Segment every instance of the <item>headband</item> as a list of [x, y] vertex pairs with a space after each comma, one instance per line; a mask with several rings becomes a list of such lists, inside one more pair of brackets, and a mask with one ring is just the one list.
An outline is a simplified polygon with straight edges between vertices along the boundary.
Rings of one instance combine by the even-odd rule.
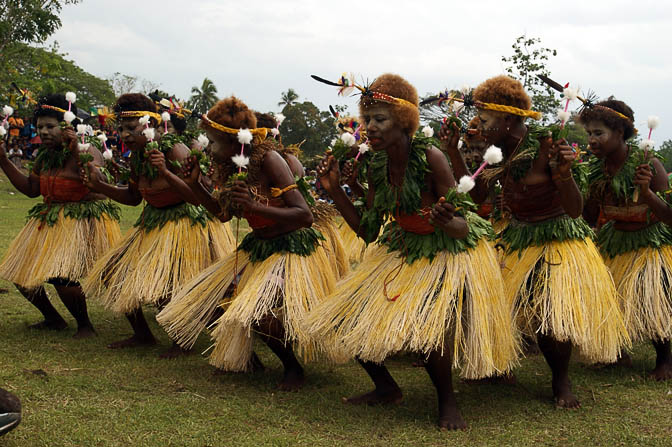
[[[206, 114], [202, 114], [202, 119], [206, 124], [215, 129], [225, 133], [230, 134], [237, 135], [240, 129], [236, 129], [228, 127], [211, 120]], [[267, 128], [254, 128], [249, 130], [253, 136], [259, 136], [262, 140], [266, 138], [268, 130]]]
[[46, 104], [44, 104], [39, 107], [43, 109], [52, 110], [60, 113], [64, 113], [68, 112], [64, 109], [54, 106]]
[[467, 107], [474, 106], [480, 109], [502, 112], [527, 118], [531, 118], [535, 120], [541, 119], [542, 115], [541, 113], [537, 111], [521, 109], [516, 107], [502, 104], [490, 103], [474, 100], [471, 93], [468, 93], [461, 97], [453, 95], [446, 91], [422, 101], [422, 105], [437, 101], [440, 106], [444, 102], [462, 102]]
[[161, 115], [157, 113], [148, 111], [123, 111], [119, 113], [120, 118], [140, 118], [146, 115], [150, 116], [150, 117], [155, 119], [158, 123], [162, 123]]
[[330, 81], [315, 75], [311, 75], [312, 78], [317, 81], [327, 85], [339, 87], [338, 95], [344, 95], [354, 89], [359, 90], [361, 96], [360, 103], [366, 102], [367, 100], [383, 102], [395, 105], [412, 108], [417, 110], [418, 106], [402, 98], [398, 98], [384, 93], [371, 90], [368, 86], [362, 86], [356, 83], [353, 76], [347, 77], [349, 76], [342, 75], [337, 82]]

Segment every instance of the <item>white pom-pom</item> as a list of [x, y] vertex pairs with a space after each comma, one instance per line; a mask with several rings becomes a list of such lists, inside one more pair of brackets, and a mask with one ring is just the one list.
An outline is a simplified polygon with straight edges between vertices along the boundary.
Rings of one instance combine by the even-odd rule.
[[202, 150], [206, 148], [209, 144], [209, 140], [206, 135], [202, 134], [200, 135], [199, 135], [197, 139], [197, 143], [198, 147]]
[[237, 134], [237, 138], [239, 143], [244, 144], [250, 144], [253, 140], [253, 136], [250, 130], [248, 129], [240, 129]]
[[458, 150], [462, 148], [464, 144], [463, 140], [460, 139], [458, 142]]
[[278, 113], [275, 117], [278, 126], [280, 126], [282, 124], [286, 117], [281, 113]]
[[563, 91], [563, 95], [564, 99], [571, 101], [576, 100], [578, 97], [578, 88], [565, 87]]
[[76, 117], [74, 113], [70, 111], [66, 111], [64, 114], [64, 121], [68, 123], [72, 123], [72, 121], [74, 121]]
[[72, 104], [76, 102], [76, 94], [73, 92], [67, 92], [65, 95], [65, 100]]
[[652, 130], [656, 128], [660, 123], [660, 119], [658, 116], [652, 115], [648, 117], [647, 124], [648, 128]]
[[563, 110], [565, 109], [561, 109], [557, 111], [557, 116], [558, 120], [564, 123], [568, 122], [571, 116], [571, 113], [568, 111]]
[[642, 140], [639, 144], [639, 148], [645, 151], [651, 150], [655, 147], [655, 143], [653, 140], [649, 139], [644, 139], [646, 140]]
[[242, 169], [247, 167], [249, 163], [249, 158], [243, 155], [239, 154], [238, 154], [234, 156], [233, 155], [232, 160], [236, 166]]
[[106, 149], [103, 153], [102, 155], [105, 161], [111, 161], [113, 158], [113, 154], [111, 150], [110, 149]]
[[149, 115], [145, 115], [139, 119], [139, 123], [144, 126], [149, 124], [150, 118], [150, 116]]
[[86, 125], [85, 135], [92, 136], [94, 135], [94, 130], [92, 126], [90, 125]]
[[356, 140], [354, 136], [348, 132], [344, 132], [340, 137], [343, 142], [344, 142], [346, 146], [350, 147], [356, 144]]
[[10, 106], [9, 105], [5, 105], [2, 110], [5, 117], [9, 117], [10, 116], [14, 113], [14, 109]]
[[97, 139], [102, 143], [105, 143], [108, 139], [105, 133], [101, 133], [97, 135]]
[[430, 126], [426, 126], [422, 129], [422, 133], [423, 133], [425, 137], [430, 138], [434, 135], [434, 131]]
[[87, 131], [87, 126], [83, 124], [78, 124], [76, 127], [76, 133], [78, 136], [82, 136], [86, 135]]
[[271, 130], [271, 134], [275, 137], [279, 135], [280, 133], [278, 129], [276, 128], [272, 128]]
[[145, 137], [147, 139], [151, 141], [153, 141], [155, 137], [155, 129], [150, 127], [143, 130], [142, 133]]
[[471, 89], [469, 85], [465, 84], [463, 84], [460, 88], [459, 92], [460, 91], [463, 95], [466, 95]]
[[370, 146], [368, 144], [364, 143], [363, 143], [359, 145], [359, 153], [362, 154], [363, 154], [369, 151], [370, 150]]
[[472, 190], [475, 186], [475, 181], [469, 176], [464, 176], [460, 178], [457, 188], [458, 193], [467, 193]]
[[161, 118], [163, 122], [167, 122], [171, 120], [171, 118], [170, 113], [164, 111], [161, 115]]
[[5, 136], [7, 132], [5, 128], [3, 128], [5, 127], [0, 125], [0, 137], [4, 137]]
[[483, 156], [484, 161], [485, 161], [490, 165], [499, 164], [503, 159], [503, 155], [502, 150], [498, 147], [493, 145], [488, 148]]
[[88, 152], [91, 145], [92, 144], [86, 143], [78, 143], [78, 148], [79, 152], [84, 152], [84, 153]]

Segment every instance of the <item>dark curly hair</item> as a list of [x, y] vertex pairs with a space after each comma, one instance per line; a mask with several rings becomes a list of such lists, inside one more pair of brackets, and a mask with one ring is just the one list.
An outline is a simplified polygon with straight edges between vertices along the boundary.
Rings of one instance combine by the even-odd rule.
[[[64, 120], [64, 113], [52, 109], [41, 107], [45, 105], [56, 107], [64, 110], [68, 110], [68, 102], [65, 98], [65, 94], [52, 94], [41, 98], [36, 105], [33, 116], [33, 121], [35, 125], [38, 117], [52, 117], [59, 121], [59, 122]], [[72, 104], [71, 108], [71, 112], [77, 115], [77, 108], [75, 104]], [[71, 124], [75, 125], [79, 123], [77, 119]]]
[[[592, 107], [584, 107], [578, 117], [578, 122], [584, 126], [593, 121], [598, 121], [604, 123], [609, 129], [616, 130], [621, 130], [623, 133], [623, 140], [626, 141], [635, 135], [636, 131], [634, 125], [634, 112], [625, 102], [615, 99], [612, 95], [606, 100], [597, 103]], [[625, 116], [629, 119], [626, 119], [613, 112], [616, 111]]]
[[[113, 110], [118, 115], [123, 112], [128, 111], [136, 111], [157, 112], [157, 107], [154, 101], [145, 95], [140, 93], [128, 93], [120, 96], [115, 103]], [[154, 122], [156, 125], [156, 119], [151, 118]]]
[[254, 112], [257, 122], [257, 127], [269, 128], [269, 129], [277, 127], [277, 120], [271, 114], [258, 112]]
[[523, 85], [517, 80], [505, 75], [499, 75], [482, 82], [473, 92], [473, 96], [474, 100], [487, 103], [491, 103], [510, 106], [525, 110], [531, 109], [531, 100], [529, 96], [525, 91]]
[[375, 79], [373, 83], [369, 86], [370, 90], [386, 94], [398, 98], [403, 99], [415, 105], [417, 107], [412, 107], [397, 105], [376, 101], [366, 97], [363, 97], [359, 105], [360, 115], [362, 115], [367, 108], [374, 104], [384, 104], [391, 107], [392, 114], [397, 124], [401, 126], [407, 135], [412, 138], [419, 126], [418, 94], [416, 89], [406, 80], [400, 76], [395, 74], [386, 73]]
[[[252, 129], [257, 127], [257, 120], [253, 111], [247, 107], [247, 105], [234, 96], [219, 100], [207, 113], [208, 118], [213, 121], [224, 126], [236, 129], [246, 128]], [[209, 128], [206, 121], [202, 120], [200, 124], [201, 128], [205, 129]]]

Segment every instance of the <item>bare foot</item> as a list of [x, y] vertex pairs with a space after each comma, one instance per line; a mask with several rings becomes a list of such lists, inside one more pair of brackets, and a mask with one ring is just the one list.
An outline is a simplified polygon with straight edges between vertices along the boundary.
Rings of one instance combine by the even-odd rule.
[[473, 385], [489, 384], [498, 385], [514, 385], [517, 383], [517, 379], [515, 375], [510, 372], [506, 372], [508, 373], [488, 377], [480, 379], [463, 379], [462, 382], [466, 384]]
[[96, 332], [92, 326], [84, 326], [78, 328], [76, 333], [73, 336], [74, 339], [82, 339], [97, 336]]
[[628, 353], [623, 352], [623, 353], [619, 355], [615, 362], [609, 363], [598, 363], [593, 366], [598, 369], [603, 368], [612, 368], [619, 367], [632, 368], [632, 360]]
[[136, 347], [143, 346], [151, 346], [156, 344], [156, 341], [153, 337], [149, 338], [140, 338], [134, 335], [130, 338], [111, 343], [107, 347], [110, 349], [120, 349]]
[[649, 375], [650, 378], [659, 381], [666, 381], [672, 379], [672, 362], [668, 362], [657, 365], [656, 367]]
[[158, 358], [165, 359], [174, 359], [181, 356], [186, 356], [191, 354], [192, 350], [188, 349], [184, 349], [174, 342], [173, 345], [166, 351], [160, 354]]
[[451, 404], [446, 404], [440, 405], [440, 413], [438, 423], [440, 430], [465, 430], [468, 426], [461, 416], [459, 411], [455, 403]]
[[286, 370], [284, 374], [283, 380], [278, 384], [278, 389], [282, 391], [295, 392], [299, 391], [303, 386], [305, 382], [305, 378], [304, 376], [303, 369], [294, 369], [290, 370]]
[[45, 320], [41, 322], [34, 324], [28, 326], [29, 329], [40, 330], [65, 330], [68, 326], [67, 322], [61, 318], [60, 320]]
[[356, 405], [368, 405], [391, 404], [399, 405], [404, 397], [400, 389], [396, 388], [388, 391], [382, 391], [376, 390], [360, 395], [348, 398], [343, 398], [343, 403], [346, 403]]
[[573, 409], [577, 409], [581, 407], [580, 403], [577, 397], [572, 393], [571, 388], [571, 384], [567, 381], [560, 383], [553, 383], [553, 391], [555, 403], [558, 408]]

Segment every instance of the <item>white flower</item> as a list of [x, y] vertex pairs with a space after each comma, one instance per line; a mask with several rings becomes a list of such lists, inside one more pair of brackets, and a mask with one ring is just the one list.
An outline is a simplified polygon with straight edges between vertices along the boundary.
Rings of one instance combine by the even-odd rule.
[[94, 135], [94, 130], [92, 126], [90, 125], [86, 125], [85, 135], [92, 136]]
[[153, 141], [155, 137], [155, 129], [150, 127], [143, 130], [142, 133], [145, 137], [147, 139], [151, 141]]
[[278, 113], [275, 117], [278, 126], [280, 126], [282, 124], [286, 117], [281, 113]]
[[76, 102], [76, 94], [73, 92], [67, 92], [65, 95], [65, 100], [72, 104]]
[[0, 137], [4, 137], [5, 136], [7, 132], [5, 128], [3, 127], [5, 126], [0, 125]]
[[466, 95], [471, 89], [469, 85], [465, 84], [463, 84], [460, 88], [459, 92], [460, 91], [463, 95]]
[[356, 144], [356, 140], [354, 136], [348, 132], [344, 132], [340, 137], [343, 142], [348, 147], [352, 146]]
[[14, 111], [14, 110], [11, 106], [7, 105], [5, 105], [2, 110], [5, 117], [8, 117], [12, 115]]
[[639, 148], [645, 151], [651, 150], [655, 147], [655, 143], [653, 140], [649, 139], [644, 139], [646, 140], [642, 140], [639, 144]]
[[87, 126], [83, 124], [78, 124], [76, 127], [76, 134], [79, 136], [83, 136], [87, 134]]
[[171, 118], [170, 113], [169, 113], [165, 111], [161, 114], [161, 118], [163, 122], [167, 122], [171, 120]]
[[475, 186], [475, 181], [469, 176], [464, 176], [460, 178], [459, 183], [457, 187], [457, 191], [460, 193], [467, 193], [472, 190]]
[[113, 158], [113, 154], [112, 152], [109, 148], [105, 150], [102, 155], [105, 161], [111, 161]]
[[108, 139], [105, 133], [103, 132], [97, 135], [98, 140], [102, 143], [105, 143]]
[[492, 145], [486, 151], [483, 157], [484, 161], [486, 161], [489, 165], [493, 165], [499, 163], [503, 160], [503, 155], [502, 151], [499, 147]]
[[423, 133], [425, 137], [430, 138], [434, 135], [434, 131], [430, 126], [426, 126], [422, 129], [422, 133]]
[[240, 129], [237, 134], [237, 138], [239, 143], [244, 144], [249, 144], [253, 141], [253, 136], [250, 130], [248, 129]]
[[206, 148], [209, 144], [209, 140], [206, 135], [202, 134], [200, 134], [197, 139], [197, 146], [202, 150]]
[[565, 109], [559, 109], [557, 112], [557, 116], [558, 120], [564, 123], [568, 122], [572, 114], [568, 111], [563, 110]]
[[91, 144], [87, 143], [78, 143], [78, 148], [79, 152], [81, 152], [85, 153], [89, 151]]
[[76, 117], [74, 113], [70, 111], [66, 111], [64, 114], [64, 121], [66, 121], [68, 123], [72, 123], [72, 121], [74, 121]]
[[148, 125], [150, 120], [150, 116], [149, 115], [145, 115], [139, 119], [139, 123], [144, 126]]
[[566, 87], [563, 91], [563, 95], [564, 99], [571, 101], [577, 100], [578, 96], [578, 88], [574, 88]]
[[363, 143], [359, 145], [359, 153], [362, 154], [363, 154], [369, 151], [370, 149], [369, 145], [365, 144], [367, 143]]
[[648, 128], [652, 130], [656, 128], [660, 123], [660, 119], [658, 116], [652, 115], [648, 117], [647, 124]]
[[271, 134], [275, 137], [279, 135], [280, 132], [279, 131], [277, 128], [272, 128], [271, 130]]
[[249, 163], [249, 158], [243, 155], [239, 154], [232, 157], [232, 161], [233, 161], [235, 165], [242, 169], [247, 167]]
[[464, 144], [463, 140], [460, 139], [458, 142], [458, 150], [462, 148]]

